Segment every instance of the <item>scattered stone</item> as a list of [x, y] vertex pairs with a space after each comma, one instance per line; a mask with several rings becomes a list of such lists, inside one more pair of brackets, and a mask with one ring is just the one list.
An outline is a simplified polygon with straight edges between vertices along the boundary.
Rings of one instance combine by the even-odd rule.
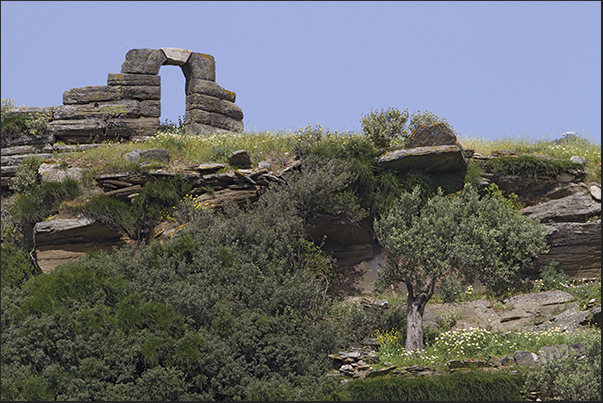
[[574, 181], [575, 177], [575, 176], [568, 173], [562, 173], [556, 175], [556, 181], [559, 182], [564, 182], [562, 183], [570, 182]]
[[55, 163], [43, 163], [38, 167], [38, 172], [41, 176], [43, 182], [58, 182], [62, 181], [67, 178], [71, 178], [75, 180], [80, 180], [83, 176], [84, 169], [79, 168], [63, 167], [59, 164]]
[[227, 157], [229, 165], [236, 167], [243, 167], [241, 168], [251, 167], [251, 158], [249, 154], [246, 150], [242, 149], [243, 150], [238, 150], [233, 152]]
[[521, 351], [516, 351], [513, 355], [516, 365], [521, 366], [530, 366], [537, 365], [538, 363], [538, 356], [535, 354], [527, 351], [523, 351], [519, 350]]
[[598, 184], [593, 184], [589, 186], [589, 191], [591, 195], [594, 199], [595, 200], [600, 203], [601, 201], [601, 186]]
[[202, 164], [194, 168], [202, 175], [209, 174], [210, 174], [214, 173], [221, 169], [222, 169], [226, 166], [225, 165], [220, 163], [205, 163], [207, 164]]
[[151, 149], [143, 150], [136, 149], [123, 155], [123, 158], [133, 163], [138, 163], [145, 160], [150, 160], [157, 161], [163, 163], [168, 163], [170, 160], [170, 154], [168, 150], [156, 148]]
[[580, 164], [585, 164], [586, 162], [586, 158], [582, 156], [573, 156], [570, 158], [570, 162]]

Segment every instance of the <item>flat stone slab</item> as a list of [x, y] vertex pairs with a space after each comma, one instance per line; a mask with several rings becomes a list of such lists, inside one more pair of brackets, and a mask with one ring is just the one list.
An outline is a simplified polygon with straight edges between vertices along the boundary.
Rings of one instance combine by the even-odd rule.
[[397, 150], [386, 153], [380, 156], [377, 163], [381, 168], [392, 169], [401, 171], [413, 168], [422, 170], [428, 172], [446, 172], [461, 171], [466, 169], [467, 163], [462, 148], [457, 145], [444, 145], [440, 146], [428, 146]]
[[161, 48], [161, 50], [164, 54], [167, 60], [162, 64], [167, 65], [172, 65], [183, 66], [188, 60], [192, 52], [191, 50], [177, 48], [167, 47], [165, 48]]

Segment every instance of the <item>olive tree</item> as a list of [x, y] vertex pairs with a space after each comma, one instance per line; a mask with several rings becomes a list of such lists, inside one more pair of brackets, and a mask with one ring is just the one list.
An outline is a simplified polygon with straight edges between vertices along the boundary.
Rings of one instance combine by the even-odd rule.
[[444, 195], [441, 188], [435, 196], [426, 201], [421, 198], [420, 187], [415, 187], [413, 191], [404, 193], [383, 217], [375, 220], [375, 234], [386, 252], [387, 262], [379, 272], [379, 281], [382, 285], [404, 283], [408, 289], [406, 352], [423, 349], [423, 315], [426, 304], [433, 295], [436, 283], [446, 286], [441, 280], [448, 277], [457, 277], [469, 282], [479, 281], [494, 291], [506, 289], [522, 268], [528, 267], [539, 254], [549, 251], [545, 240], [546, 230], [542, 224], [519, 214], [514, 206], [495, 185], [482, 197], [473, 186], [465, 185], [464, 189], [454, 194]]

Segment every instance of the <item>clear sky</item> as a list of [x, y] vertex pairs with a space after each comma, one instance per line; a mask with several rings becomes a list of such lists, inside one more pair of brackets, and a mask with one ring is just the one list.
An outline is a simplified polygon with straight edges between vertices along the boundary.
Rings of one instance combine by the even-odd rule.
[[[128, 49], [174, 47], [212, 55], [216, 61], [216, 83], [237, 94], [236, 104], [243, 108], [245, 131], [292, 130], [319, 122], [326, 129], [361, 131], [360, 117], [374, 110], [394, 108], [411, 112], [428, 110], [446, 119], [461, 135], [494, 140], [504, 138], [554, 139], [570, 130], [601, 144], [601, 1], [476, 2], [338, 1], [330, 2], [178, 1], [41, 1], [1, 1], [1, 97], [13, 99], [19, 106], [62, 106], [62, 95], [67, 89], [106, 84], [108, 73], [119, 73]], [[162, 77], [162, 122], [184, 116], [184, 76], [178, 66], [163, 66], [158, 74]]]

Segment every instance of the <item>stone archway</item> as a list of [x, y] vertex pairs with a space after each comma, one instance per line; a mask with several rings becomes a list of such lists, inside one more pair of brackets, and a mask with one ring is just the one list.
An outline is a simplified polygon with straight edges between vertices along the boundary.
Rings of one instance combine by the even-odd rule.
[[132, 139], [154, 135], [159, 127], [159, 119], [161, 115], [161, 79], [158, 73], [162, 65], [174, 65], [180, 67], [185, 77], [185, 130], [187, 134], [200, 134], [223, 130], [239, 132], [243, 130], [243, 113], [240, 107], [235, 104], [236, 94], [219, 86], [215, 81], [215, 61], [213, 56], [177, 48], [162, 48], [160, 49], [132, 49], [128, 51], [120, 73], [109, 73], [106, 86], [90, 86], [68, 90], [63, 93], [63, 105], [51, 108], [50, 120], [48, 124], [49, 131], [56, 139], [71, 143], [89, 143], [110, 138], [127, 138]]
[[241, 108], [234, 104], [236, 97], [236, 93], [224, 89], [215, 82], [215, 59], [211, 55], [193, 52], [189, 50], [176, 48], [162, 48], [157, 50], [147, 49], [132, 49], [126, 55], [126, 60], [122, 65], [121, 74], [142, 74], [157, 75], [162, 65], [173, 65], [181, 67], [185, 80], [186, 107], [185, 112], [185, 125], [187, 133], [201, 133], [217, 128], [233, 131], [243, 131], [243, 114]]

